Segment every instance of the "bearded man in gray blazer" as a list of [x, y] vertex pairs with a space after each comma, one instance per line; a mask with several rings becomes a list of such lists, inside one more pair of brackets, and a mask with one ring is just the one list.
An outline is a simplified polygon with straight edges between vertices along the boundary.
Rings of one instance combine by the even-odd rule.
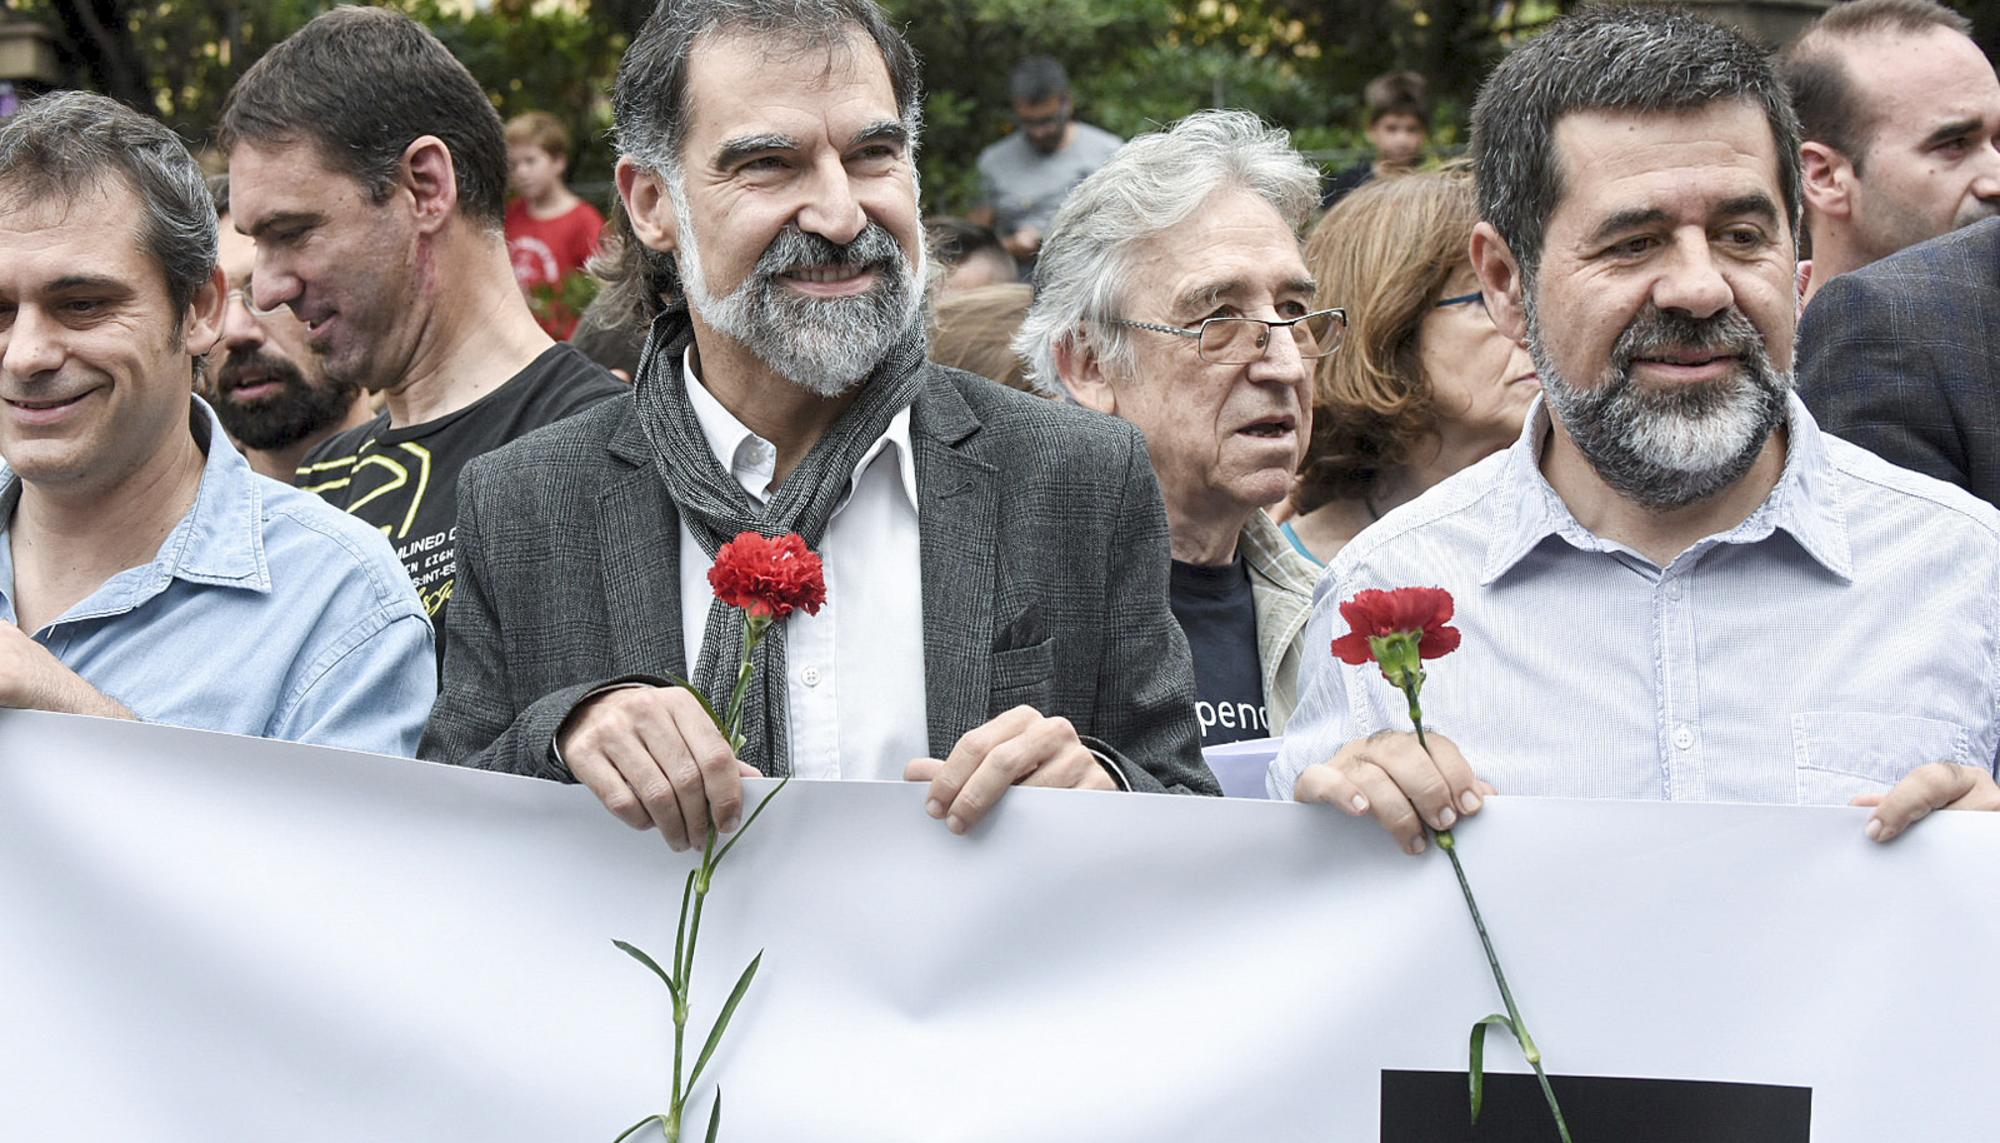
[[[870, 0], [689, 0], [661, 6], [625, 55], [616, 91], [619, 190], [638, 240], [625, 253], [636, 299], [657, 312], [633, 392], [483, 457], [461, 477], [457, 580], [442, 692], [422, 749], [425, 757], [586, 784], [628, 825], [657, 828], [678, 849], [739, 823], [744, 775], [899, 778], [930, 783], [926, 810], [958, 833], [971, 829], [1013, 784], [1216, 792], [1198, 754], [1189, 650], [1168, 606], [1167, 516], [1139, 433], [1124, 423], [1036, 399], [925, 361], [921, 310], [924, 258], [914, 163], [920, 105], [915, 57]], [[675, 676], [725, 698], [743, 645], [740, 616], [711, 598], [705, 578], [719, 547], [741, 531], [798, 532], [826, 558], [829, 603], [816, 615], [793, 614], [758, 645], [740, 758]]]

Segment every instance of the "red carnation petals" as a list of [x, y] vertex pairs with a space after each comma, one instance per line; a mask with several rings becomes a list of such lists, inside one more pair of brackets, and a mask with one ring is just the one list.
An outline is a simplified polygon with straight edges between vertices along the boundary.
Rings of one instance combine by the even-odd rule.
[[1448, 624], [1454, 613], [1454, 602], [1449, 592], [1440, 588], [1411, 587], [1388, 590], [1365, 590], [1340, 605], [1341, 616], [1349, 623], [1350, 633], [1333, 641], [1332, 652], [1338, 659], [1353, 665], [1365, 665], [1375, 658], [1368, 639], [1403, 632], [1421, 632], [1419, 651], [1421, 659], [1436, 659], [1459, 648], [1461, 633]]
[[799, 609], [814, 615], [827, 599], [822, 559], [794, 532], [774, 539], [746, 530], [721, 548], [707, 578], [719, 600], [752, 614], [780, 621]]

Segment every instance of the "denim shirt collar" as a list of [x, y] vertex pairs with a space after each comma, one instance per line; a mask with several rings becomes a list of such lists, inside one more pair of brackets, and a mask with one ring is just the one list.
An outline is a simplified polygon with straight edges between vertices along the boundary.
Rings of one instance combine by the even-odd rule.
[[[1697, 555], [1718, 544], [1755, 544], [1782, 530], [1828, 572], [1850, 582], [1854, 571], [1844, 509], [1822, 434], [1799, 396], [1789, 393], [1786, 406], [1787, 454], [1780, 478], [1764, 502], [1737, 526], [1693, 544], [1688, 553]], [[1481, 585], [1491, 585], [1552, 534], [1580, 550], [1607, 552], [1624, 548], [1595, 535], [1577, 521], [1541, 471], [1538, 460], [1552, 428], [1544, 397], [1537, 395], [1527, 415], [1521, 435], [1509, 449], [1498, 476], [1496, 523], [1480, 574]]]
[[[58, 622], [106, 617], [134, 610], [167, 589], [172, 580], [270, 593], [271, 579], [264, 546], [262, 481], [228, 439], [212, 409], [200, 397], [192, 397], [190, 427], [207, 452], [195, 502], [162, 543], [152, 562], [115, 574], [88, 597], [71, 608]], [[20, 477], [0, 461], [0, 540], [6, 540], [21, 491]], [[0, 587], [7, 611], [11, 613], [14, 572], [10, 543], [0, 542]]]

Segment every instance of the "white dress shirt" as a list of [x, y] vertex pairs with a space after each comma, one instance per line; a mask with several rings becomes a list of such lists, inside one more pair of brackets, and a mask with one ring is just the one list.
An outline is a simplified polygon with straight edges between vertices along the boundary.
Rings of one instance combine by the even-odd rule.
[[[902, 780], [906, 762], [929, 754], [923, 651], [918, 505], [909, 407], [903, 408], [860, 460], [817, 548], [826, 568], [827, 601], [815, 616], [795, 612], [786, 623], [787, 716], [792, 773], [799, 778]], [[683, 354], [689, 401], [714, 456], [760, 504], [769, 503], [777, 449], [742, 424], [698, 380], [691, 354]], [[713, 592], [706, 576], [714, 563], [684, 522], [680, 525], [679, 576], [685, 658], [690, 667], [698, 660]]]

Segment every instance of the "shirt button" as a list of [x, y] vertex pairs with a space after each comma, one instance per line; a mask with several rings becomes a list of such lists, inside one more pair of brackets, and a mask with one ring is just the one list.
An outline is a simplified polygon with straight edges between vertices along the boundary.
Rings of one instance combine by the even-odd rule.
[[1673, 740], [1676, 747], [1682, 750], [1690, 749], [1694, 742], [1694, 734], [1688, 726], [1683, 725], [1674, 732]]
[[1677, 579], [1669, 584], [1667, 590], [1668, 597], [1672, 600], [1680, 600], [1683, 594], [1683, 587]]
[[821, 677], [819, 669], [815, 666], [808, 666], [801, 671], [801, 680], [807, 687], [814, 687], [818, 685]]

